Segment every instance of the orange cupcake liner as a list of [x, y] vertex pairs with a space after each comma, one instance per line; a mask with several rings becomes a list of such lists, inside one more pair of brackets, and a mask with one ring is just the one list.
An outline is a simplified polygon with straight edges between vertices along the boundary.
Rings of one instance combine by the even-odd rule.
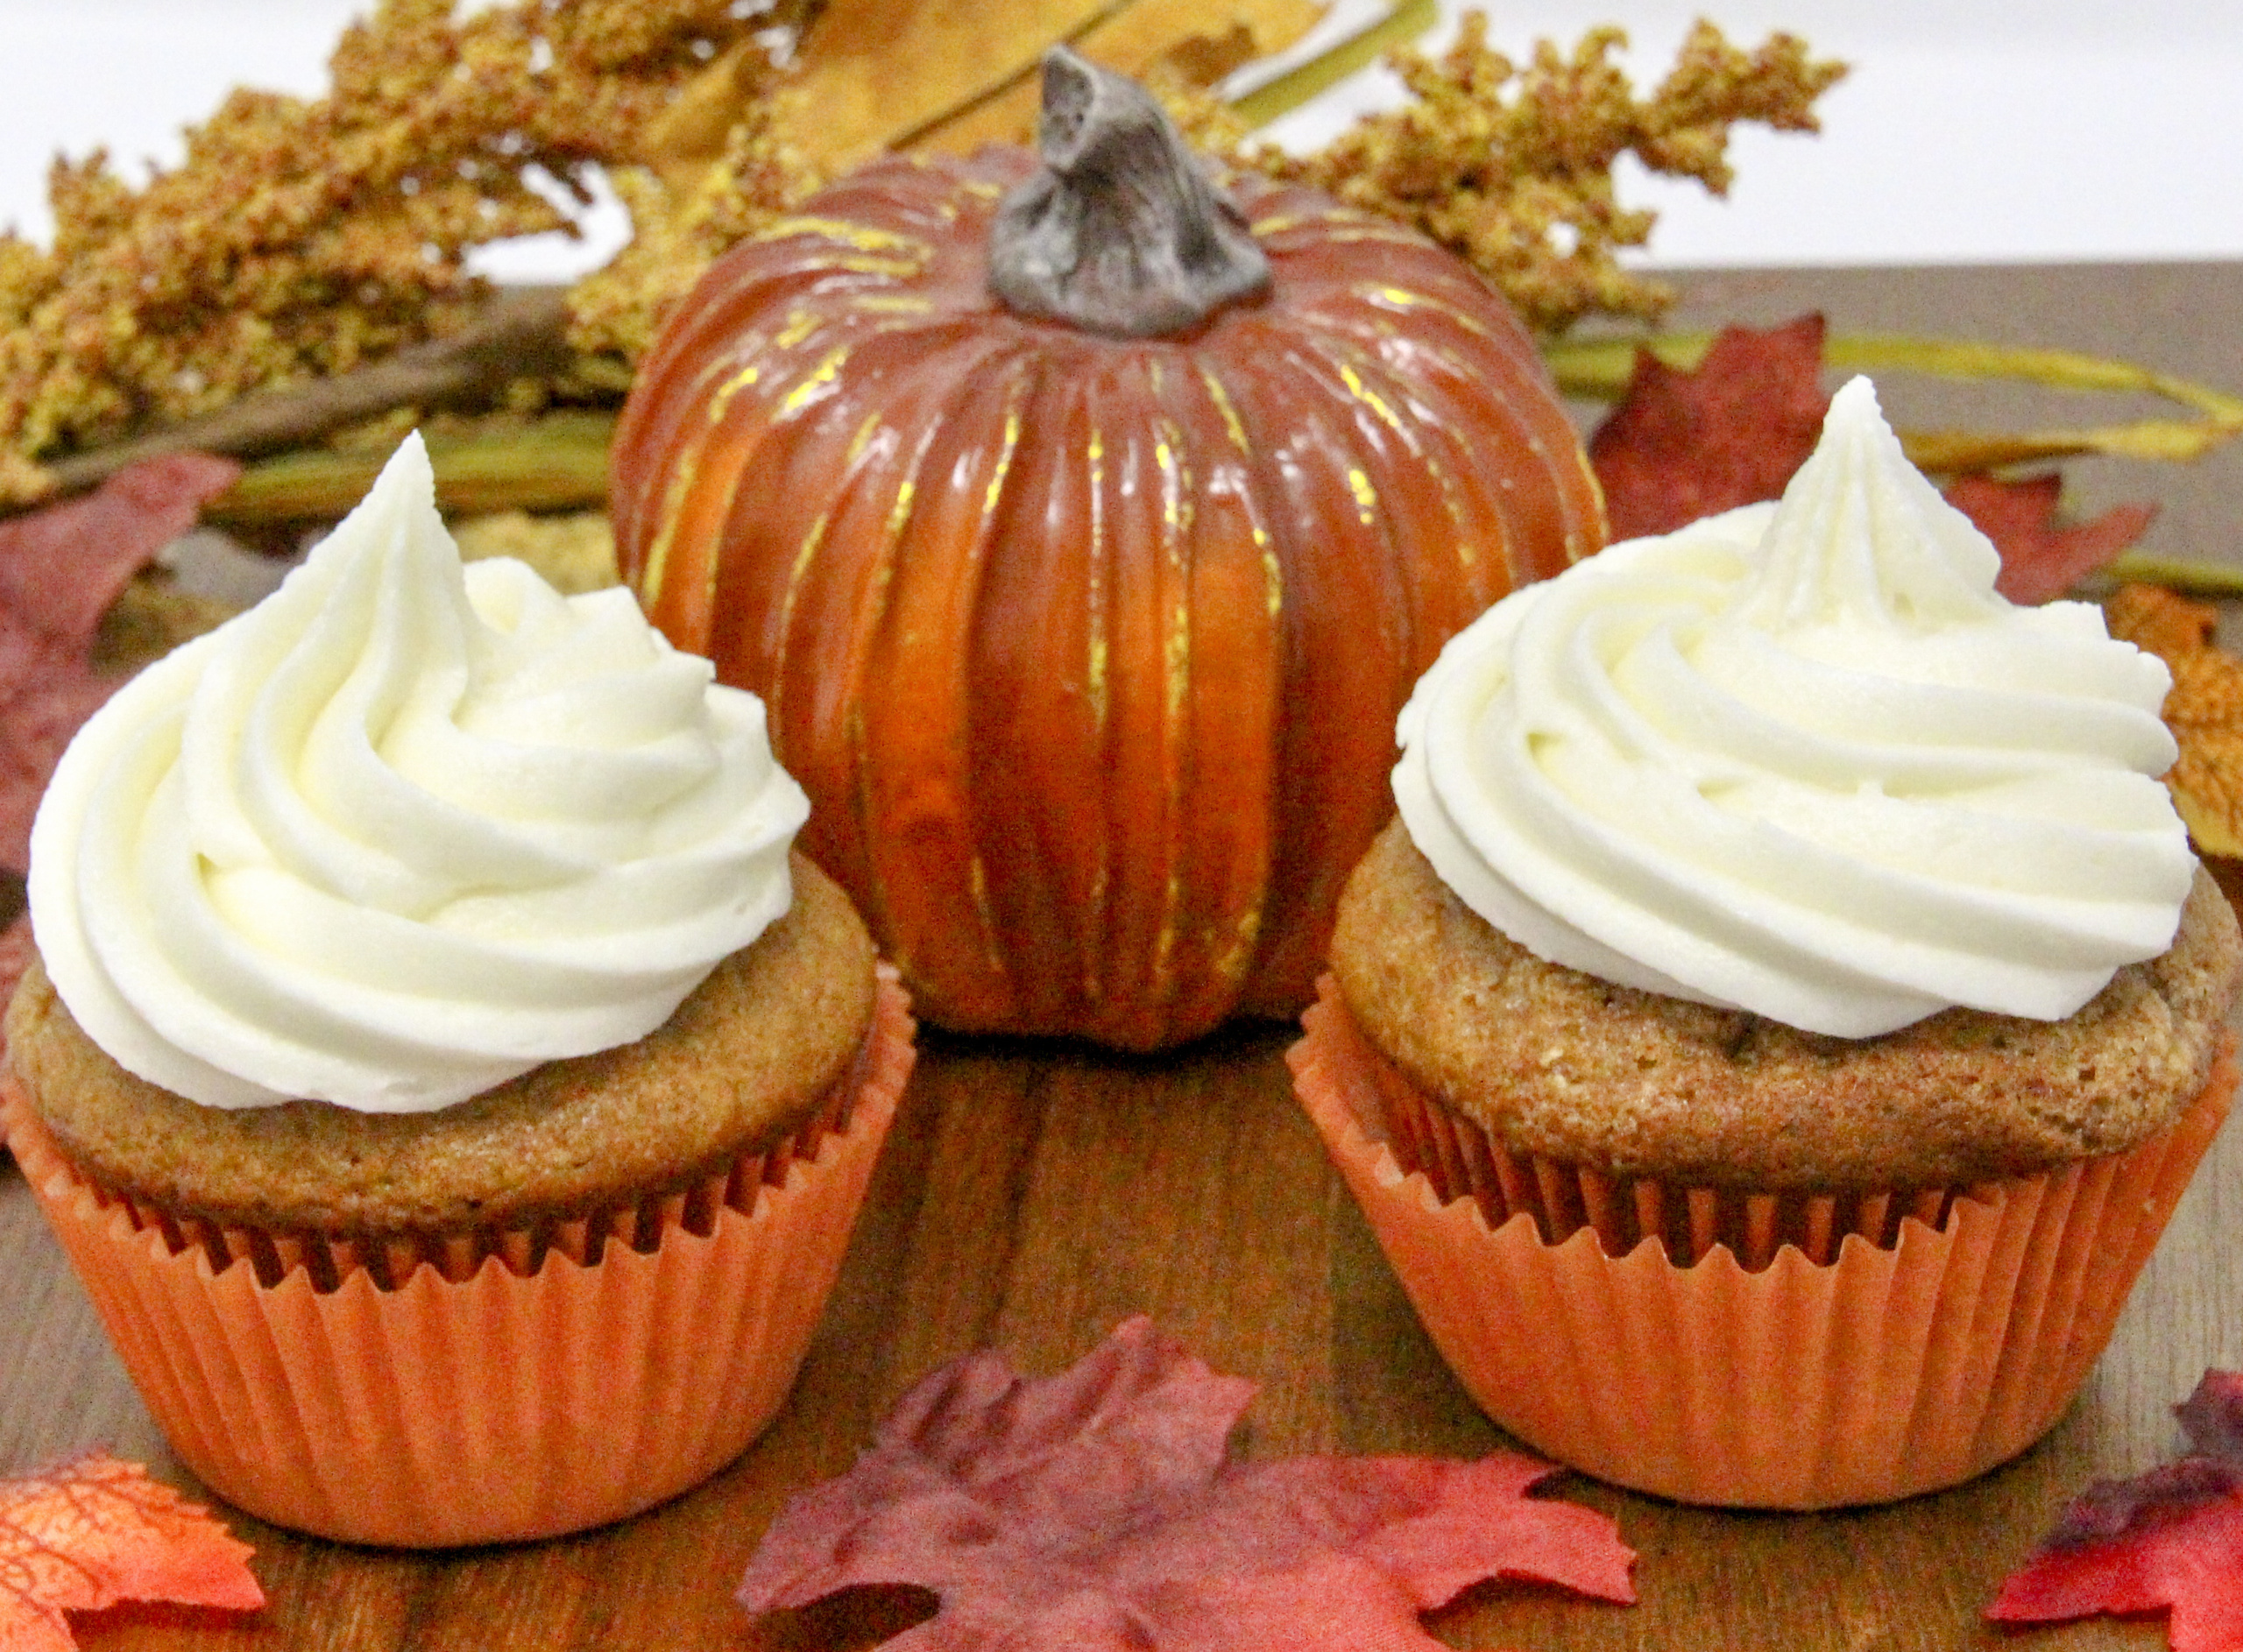
[[2228, 1111], [2237, 1078], [2232, 1035], [2226, 1035], [2209, 1083], [2173, 1128], [2130, 1150], [2033, 1176], [1956, 1189], [1901, 1190], [1839, 1198], [1624, 1183], [1546, 1160], [1514, 1157], [1421, 1091], [1367, 1043], [1327, 977], [1289, 1055], [1298, 1092], [1438, 1349], [1475, 1401], [1497, 1424], [1545, 1454], [1614, 1484], [1690, 1503], [1801, 1510], [1883, 1502], [1962, 1482], [2024, 1451], [2057, 1422], [2105, 1347], [2126, 1295]]
[[66, 1161], [11, 1084], [0, 1091], [0, 1125], [145, 1403], [181, 1459], [218, 1496], [273, 1523], [343, 1541], [415, 1549], [543, 1538], [624, 1518], [690, 1488], [739, 1455], [778, 1412], [810, 1345], [915, 1058], [907, 996], [883, 964], [873, 1026], [854, 1070], [819, 1116], [775, 1153], [750, 1155], [686, 1192], [541, 1232], [513, 1231], [380, 1246], [166, 1222], [94, 1187]]

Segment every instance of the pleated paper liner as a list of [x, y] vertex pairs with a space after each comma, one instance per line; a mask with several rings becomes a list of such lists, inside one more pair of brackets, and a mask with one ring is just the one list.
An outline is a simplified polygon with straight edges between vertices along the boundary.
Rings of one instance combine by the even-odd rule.
[[2227, 1112], [2236, 1081], [2232, 1036], [2226, 1037], [2210, 1082], [2175, 1127], [2133, 1149], [2031, 1177], [1963, 1188], [1829, 1197], [1739, 1194], [1613, 1180], [1543, 1160], [1514, 1158], [1417, 1088], [1365, 1041], [1327, 978], [1290, 1055], [1298, 1091], [1437, 1347], [1477, 1402], [1499, 1425], [1546, 1454], [1611, 1483], [1688, 1502], [1799, 1510], [1881, 1502], [1960, 1483], [2021, 1452], [2058, 1420], [2103, 1350], [2127, 1294]]
[[857, 1211], [914, 1060], [907, 998], [884, 965], [874, 1024], [854, 1071], [814, 1120], [774, 1153], [749, 1156], [686, 1192], [541, 1233], [510, 1232], [374, 1247], [267, 1233], [180, 1227], [102, 1193], [72, 1169], [11, 1085], [0, 1098], [7, 1137], [142, 1396], [181, 1459], [213, 1492], [265, 1520], [327, 1537], [385, 1546], [435, 1547], [546, 1537], [617, 1520], [685, 1491], [738, 1456], [775, 1415], [795, 1378], [841, 1264]]

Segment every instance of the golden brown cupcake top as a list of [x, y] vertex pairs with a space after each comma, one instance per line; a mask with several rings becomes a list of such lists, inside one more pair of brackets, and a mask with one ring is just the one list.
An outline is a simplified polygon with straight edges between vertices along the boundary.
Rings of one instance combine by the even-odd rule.
[[2243, 964], [2235, 917], [2208, 873], [2199, 871], [2173, 946], [2159, 957], [2125, 968], [2080, 1012], [2050, 1023], [1956, 1007], [1879, 1037], [1852, 1040], [1806, 1033], [1745, 1012], [1719, 1009], [1620, 986], [1534, 957], [1461, 904], [1397, 823], [1390, 824], [1352, 876], [1340, 907], [1331, 962], [1347, 1004], [1368, 1038], [1411, 1077], [1512, 1149], [1628, 1175], [1715, 1186], [1842, 1190], [1948, 1186], [2020, 1174], [2129, 1147], [2170, 1124], [2205, 1084]]
[[96, 1183], [174, 1214], [275, 1230], [337, 1233], [441, 1233], [562, 1219], [684, 1186], [738, 1154], [776, 1143], [796, 1128], [849, 1070], [873, 1019], [874, 951], [862, 924], [840, 890], [799, 854], [792, 858], [795, 898], [787, 914], [749, 946], [724, 961], [656, 1032], [622, 1047], [547, 1063], [467, 1101], [428, 1113], [372, 1114], [312, 1101], [232, 1110], [201, 1106], [125, 1072], [81, 1033], [35, 963], [7, 1012], [8, 1059], [30, 1103], [67, 1156]]

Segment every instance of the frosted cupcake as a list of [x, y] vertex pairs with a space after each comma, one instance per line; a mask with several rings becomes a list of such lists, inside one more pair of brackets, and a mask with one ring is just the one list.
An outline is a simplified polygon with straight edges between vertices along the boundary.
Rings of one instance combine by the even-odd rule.
[[1437, 1343], [1489, 1415], [1536, 1446], [1604, 1479], [1692, 1501], [1801, 1507], [1879, 1500], [1957, 1482], [2022, 1450], [2055, 1421], [2092, 1364], [2233, 1088], [2224, 1023], [2241, 966], [2235, 922], [2157, 782], [2174, 750], [2157, 713], [2168, 676], [2079, 604], [2017, 609], [1993, 593], [1996, 552], [1907, 464], [1864, 379], [1835, 398], [1820, 447], [1779, 504], [1728, 512], [1663, 538], [1629, 542], [1504, 602], [1449, 645], [1401, 717], [1397, 822], [1350, 879], [1323, 997], [1293, 1057], [1302, 1094]]
[[417, 436], [401, 448], [364, 501], [265, 604], [143, 672], [86, 725], [61, 762], [33, 828], [29, 900], [39, 957], [8, 1010], [8, 1137], [152, 1411], [181, 1457], [215, 1491], [265, 1519], [350, 1541], [424, 1545], [541, 1536], [619, 1517], [683, 1490], [736, 1455], [777, 1409], [809, 1342], [910, 1061], [909, 1019], [846, 899], [789, 848], [808, 808], [769, 752], [761, 704], [659, 639], [623, 590], [563, 598], [520, 562], [459, 564]]

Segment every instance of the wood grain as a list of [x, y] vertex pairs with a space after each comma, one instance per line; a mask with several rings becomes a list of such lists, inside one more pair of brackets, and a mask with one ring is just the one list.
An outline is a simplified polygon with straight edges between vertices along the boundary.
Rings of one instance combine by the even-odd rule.
[[[272, 1604], [252, 1619], [121, 1610], [84, 1620], [81, 1642], [94, 1652], [327, 1652], [723, 1648], [799, 1652], [867, 1646], [927, 1609], [924, 1599], [880, 1596], [755, 1625], [730, 1599], [755, 1540], [789, 1494], [847, 1466], [885, 1408], [934, 1364], [988, 1344], [1038, 1373], [1077, 1358], [1127, 1314], [1148, 1312], [1213, 1364], [1263, 1384], [1241, 1442], [1255, 1456], [1327, 1449], [1475, 1455], [1504, 1444], [1440, 1363], [1290, 1093], [1282, 1027], [1237, 1029], [1164, 1059], [1130, 1059], [1051, 1045], [929, 1036], [834, 1297], [794, 1396], [770, 1431], [737, 1464], [686, 1497], [621, 1526], [550, 1543], [428, 1557], [339, 1548], [237, 1518]], [[2170, 1454], [2178, 1439], [2169, 1411], [2207, 1364], [2243, 1366], [2243, 1129], [2230, 1129], [2197, 1175], [2083, 1399], [2041, 1446], [1972, 1485], [1884, 1509], [1811, 1516], [1732, 1514], [1676, 1507], [1567, 1476], [1553, 1489], [1613, 1514], [1640, 1558], [1638, 1606], [1609, 1607], [1536, 1588], [1483, 1585], [1429, 1621], [1450, 1644], [1555, 1652], [1786, 1648], [1787, 1652], [2109, 1652], [2162, 1647], [2160, 1623], [2095, 1621], [2014, 1637], [1988, 1632], [1977, 1614], [2065, 1499], [2092, 1476], [2131, 1472]], [[1810, 272], [1708, 279], [1695, 302], [1787, 314], [1820, 302], [1838, 326], [1975, 328], [2139, 357], [2235, 388], [2243, 378], [2243, 265], [2145, 271]], [[103, 1441], [193, 1492], [139, 1407], [11, 1162], [0, 1161], [0, 1474]], [[2097, 485], [2166, 504], [2162, 549], [2233, 558], [2230, 526], [2243, 511], [2243, 465], [2231, 454], [2185, 475], [2130, 468]], [[1912, 386], [1912, 417], [1953, 416]]]

